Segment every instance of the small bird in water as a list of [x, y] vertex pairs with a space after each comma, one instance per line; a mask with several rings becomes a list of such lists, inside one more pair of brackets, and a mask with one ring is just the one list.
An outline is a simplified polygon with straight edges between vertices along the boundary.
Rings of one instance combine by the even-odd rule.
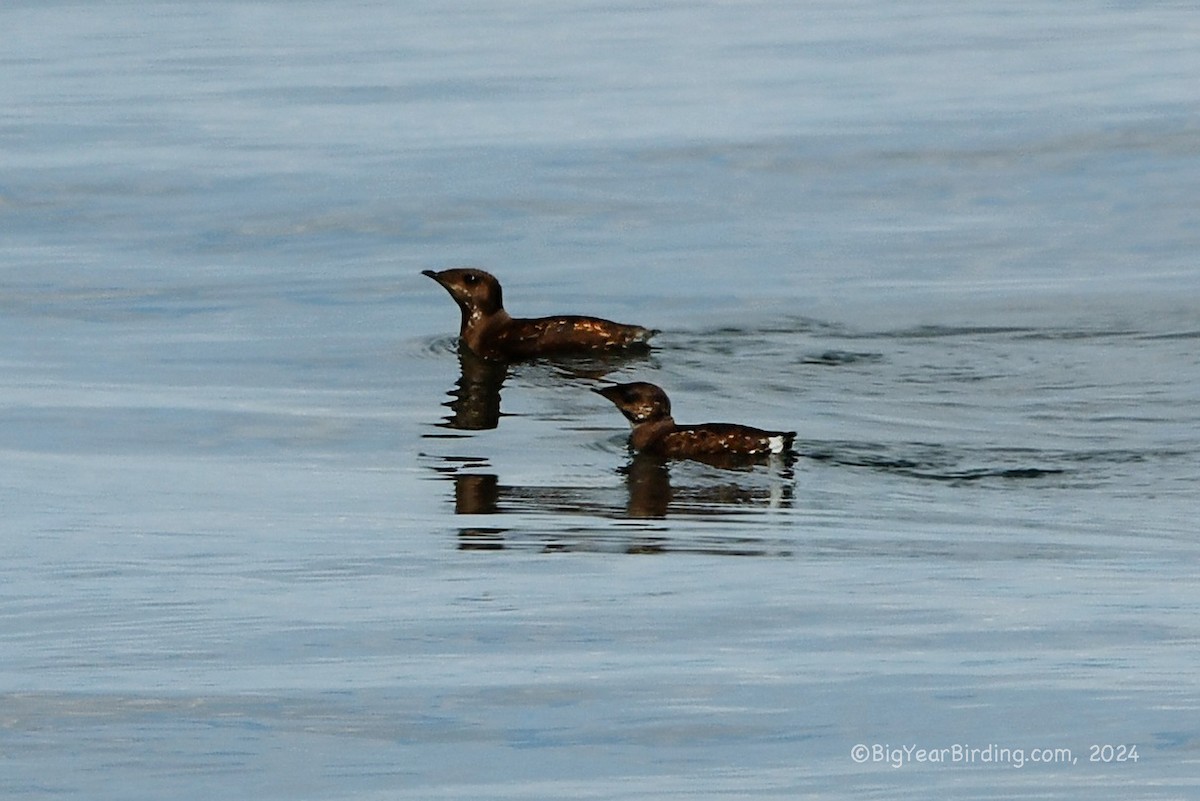
[[494, 276], [483, 270], [471, 268], [455, 268], [436, 272], [428, 269], [421, 272], [445, 288], [461, 309], [460, 339], [467, 348], [484, 359], [513, 360], [557, 354], [604, 351], [648, 347], [648, 340], [658, 331], [640, 326], [616, 323], [605, 319], [573, 315], [533, 318], [513, 318], [504, 308], [500, 283]]
[[687, 458], [700, 460], [750, 458], [791, 452], [796, 432], [767, 431], [743, 425], [724, 423], [713, 423], [678, 426], [671, 415], [670, 399], [660, 387], [646, 382], [635, 382], [604, 387], [592, 390], [613, 402], [633, 426], [629, 444], [635, 451], [670, 458]]

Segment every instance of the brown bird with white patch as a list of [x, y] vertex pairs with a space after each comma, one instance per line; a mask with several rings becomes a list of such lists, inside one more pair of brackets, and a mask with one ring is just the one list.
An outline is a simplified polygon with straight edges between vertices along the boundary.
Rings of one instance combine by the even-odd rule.
[[549, 355], [647, 348], [649, 339], [658, 331], [640, 326], [616, 323], [605, 319], [574, 315], [533, 318], [513, 318], [504, 308], [500, 283], [494, 276], [483, 270], [471, 268], [453, 268], [438, 272], [427, 270], [422, 272], [447, 290], [461, 310], [460, 340], [467, 348], [482, 358], [503, 361], [525, 359]]
[[754, 458], [790, 452], [796, 436], [795, 432], [768, 431], [738, 424], [710, 423], [695, 425], [678, 425], [671, 415], [670, 399], [660, 387], [645, 381], [608, 386], [592, 390], [612, 401], [633, 426], [629, 442], [634, 451], [668, 458], [710, 460], [743, 457]]

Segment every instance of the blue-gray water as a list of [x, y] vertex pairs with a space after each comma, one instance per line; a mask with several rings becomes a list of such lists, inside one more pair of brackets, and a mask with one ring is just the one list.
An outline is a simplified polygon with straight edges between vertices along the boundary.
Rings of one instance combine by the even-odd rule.
[[[999, 798], [1189, 798], [1200, 770], [1200, 495], [1200, 15], [1186, 3], [433, 3], [418, 11], [369, 2], [35, 2], [0, 5], [0, 678], [0, 795], [8, 799]], [[454, 353], [457, 309], [419, 270], [466, 263], [495, 270], [514, 314], [586, 312], [663, 329], [650, 357], [612, 363], [529, 364], [483, 377]], [[664, 473], [628, 459], [621, 415], [588, 389], [601, 380], [652, 380], [670, 391], [680, 421], [727, 420], [799, 430], [799, 461], [741, 471], [678, 463]]]

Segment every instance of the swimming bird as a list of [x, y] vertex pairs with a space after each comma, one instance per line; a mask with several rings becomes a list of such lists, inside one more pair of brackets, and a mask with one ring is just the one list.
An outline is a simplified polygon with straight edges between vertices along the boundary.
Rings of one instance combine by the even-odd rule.
[[644, 382], [635, 382], [608, 386], [592, 390], [614, 403], [632, 425], [630, 444], [634, 451], [670, 458], [710, 460], [731, 457], [757, 457], [790, 452], [796, 436], [796, 432], [770, 431], [731, 423], [710, 423], [695, 425], [678, 425], [672, 417], [670, 400], [664, 391], [656, 385]]
[[428, 269], [422, 272], [446, 289], [461, 310], [460, 340], [465, 346], [480, 357], [496, 360], [515, 360], [556, 354], [604, 351], [648, 347], [648, 340], [658, 331], [640, 326], [616, 323], [605, 319], [574, 315], [533, 318], [514, 318], [504, 309], [501, 285], [489, 272], [473, 268], [453, 268], [437, 272]]

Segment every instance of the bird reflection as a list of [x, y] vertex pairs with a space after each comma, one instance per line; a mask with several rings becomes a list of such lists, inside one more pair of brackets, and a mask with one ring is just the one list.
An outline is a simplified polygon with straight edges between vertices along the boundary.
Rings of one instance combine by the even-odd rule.
[[452, 411], [440, 426], [462, 430], [490, 430], [498, 427], [500, 417], [501, 389], [508, 374], [508, 364], [482, 359], [460, 344], [458, 351], [460, 374], [454, 388], [447, 393], [452, 399], [443, 404]]
[[628, 464], [618, 471], [624, 474], [628, 498], [625, 511], [628, 517], [638, 519], [665, 518], [673, 496], [668, 465], [665, 460], [639, 455], [635, 455]]
[[[501, 391], [513, 368], [512, 363], [481, 358], [460, 343], [457, 352], [461, 373], [447, 396], [451, 399], [443, 404], [451, 412], [438, 426], [466, 431], [479, 431], [497, 429], [501, 416]], [[596, 381], [632, 361], [647, 358], [645, 354], [636, 352], [560, 358], [552, 361], [534, 361], [534, 369], [550, 369], [559, 378]]]
[[[462, 473], [453, 475], [455, 498], [455, 515], [494, 515], [500, 513], [498, 477], [493, 474]], [[492, 527], [471, 527], [459, 529], [460, 550], [499, 550], [504, 548], [504, 537], [505, 529]]]
[[500, 492], [498, 477], [494, 474], [459, 474], [454, 476], [455, 502], [455, 514], [464, 515], [468, 514], [485, 515], [499, 514], [500, 510], [499, 502]]
[[738, 471], [751, 475], [756, 464], [763, 464], [763, 459], [747, 459], [721, 455], [697, 461], [721, 469], [718, 474], [723, 480], [707, 481], [699, 486], [688, 485], [674, 490], [670, 476], [670, 461], [650, 454], [636, 453], [620, 471], [625, 475], [628, 498], [625, 513], [629, 518], [665, 518], [670, 511], [713, 515], [726, 513], [734, 507], [790, 508], [793, 500], [794, 458], [776, 457], [768, 465], [770, 480], [767, 486], [755, 486], [728, 479]]
[[[688, 542], [686, 536], [667, 538], [661, 525], [649, 523], [676, 515], [717, 517], [791, 506], [793, 484], [788, 470], [726, 475], [724, 470], [698, 484], [693, 479], [678, 487], [672, 486], [670, 462], [636, 455], [619, 471], [624, 479], [624, 487], [515, 486], [501, 483], [495, 473], [439, 471], [454, 483], [454, 513], [465, 516], [490, 516], [499, 523], [508, 515], [524, 515], [519, 524], [462, 526], [457, 534], [460, 550], [493, 550], [534, 545], [543, 550], [615, 550], [627, 553], [652, 553], [682, 551], [727, 554], [772, 554], [767, 542], [753, 536], [706, 536], [702, 541]], [[573, 525], [570, 520], [587, 517], [646, 522], [635, 529], [585, 523]], [[546, 515], [546, 524], [541, 526], [534, 520], [530, 531], [530, 515]]]

